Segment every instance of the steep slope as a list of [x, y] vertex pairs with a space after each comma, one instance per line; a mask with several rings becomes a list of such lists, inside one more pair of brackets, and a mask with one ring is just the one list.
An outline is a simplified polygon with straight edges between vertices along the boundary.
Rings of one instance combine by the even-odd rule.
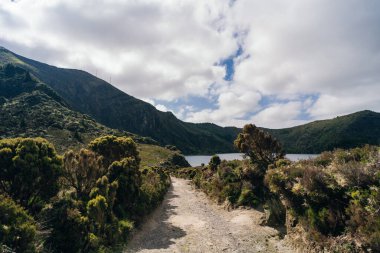
[[287, 153], [318, 153], [336, 148], [344, 148], [346, 149], [361, 146], [366, 144], [379, 145], [380, 143], [380, 113], [367, 110], [327, 120], [322, 120], [309, 123], [304, 125], [283, 129], [267, 130], [283, 143]]
[[0, 48], [0, 64], [11, 63], [22, 66], [28, 69], [31, 73], [54, 89], [65, 101], [71, 108], [80, 112], [90, 115], [99, 122], [111, 128], [129, 131], [141, 135], [151, 137], [163, 144], [172, 144], [176, 146], [186, 153], [205, 153], [228, 152], [234, 151], [232, 144], [233, 139], [237, 136], [238, 129], [227, 129], [214, 125], [202, 125], [183, 122], [179, 120], [170, 112], [162, 112], [157, 110], [151, 105], [147, 103], [128, 95], [114, 87], [108, 83], [88, 73], [79, 70], [59, 68], [38, 62], [18, 55], [11, 52], [4, 48]]
[[108, 134], [112, 134], [117, 132], [98, 123], [88, 116], [71, 110], [66, 105], [62, 98], [49, 87], [32, 77], [29, 72], [21, 68], [10, 65], [5, 65], [0, 68], [0, 138], [15, 137], [33, 137], [40, 136], [45, 138], [54, 143], [58, 151], [63, 151], [69, 148], [77, 148], [98, 136]]

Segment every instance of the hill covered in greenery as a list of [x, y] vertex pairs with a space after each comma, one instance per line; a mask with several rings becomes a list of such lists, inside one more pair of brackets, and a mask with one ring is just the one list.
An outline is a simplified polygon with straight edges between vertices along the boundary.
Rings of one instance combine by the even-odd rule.
[[266, 129], [282, 143], [287, 153], [319, 153], [332, 150], [336, 148], [352, 148], [365, 145], [365, 144], [380, 145], [380, 113], [366, 110], [343, 116], [337, 117], [333, 119], [316, 121], [304, 125], [283, 129]]
[[[153, 106], [143, 101], [124, 93], [108, 83], [86, 72], [80, 70], [59, 68], [35, 61], [18, 55], [0, 46], [0, 65], [11, 63], [26, 69], [34, 76], [46, 84], [44, 89], [59, 107], [69, 108], [79, 112], [90, 120], [88, 115], [107, 128], [117, 129], [134, 133], [138, 135], [148, 136], [158, 141], [162, 145], [174, 145], [187, 154], [207, 154], [236, 152], [232, 144], [241, 129], [234, 127], [222, 127], [209, 123], [203, 123], [199, 124], [184, 122], [178, 119], [170, 112], [160, 112]], [[318, 153], [336, 148], [351, 148], [367, 144], [380, 145], [380, 113], [368, 111], [363, 111], [333, 119], [317, 121], [304, 125], [282, 129], [265, 129], [278, 139], [283, 145], [286, 153]], [[24, 97], [18, 98], [24, 101]], [[97, 124], [93, 120], [91, 124]], [[7, 103], [8, 108], [11, 103]]]
[[45, 84], [40, 82], [29, 74], [29, 72], [19, 67], [8, 64], [0, 68], [0, 138], [21, 137], [37, 137], [41, 136], [47, 139], [56, 145], [60, 152], [69, 148], [78, 148], [98, 136], [115, 133], [117, 132], [98, 123], [88, 116], [71, 110], [57, 93]]
[[0, 48], [0, 64], [11, 63], [25, 68], [42, 81], [50, 86], [53, 90], [59, 94], [70, 107], [79, 112], [89, 115], [102, 124], [111, 128], [123, 130], [138, 134], [144, 136], [148, 136], [156, 140], [162, 144], [168, 144], [175, 145], [184, 152], [189, 154], [192, 153], [204, 154], [220, 152], [230, 152], [234, 151], [232, 143], [237, 134], [240, 129], [234, 128], [224, 128], [211, 124], [197, 124], [184, 122], [178, 119], [170, 112], [162, 112], [158, 110], [150, 104], [135, 98], [119, 90], [110, 84], [86, 72], [80, 70], [59, 68], [35, 61], [15, 54], [4, 48]]
[[169, 171], [179, 167], [189, 165], [179, 151], [174, 146], [162, 147], [156, 145], [154, 140], [103, 126], [88, 116], [70, 109], [66, 103], [53, 89], [41, 82], [26, 70], [18, 66], [7, 64], [0, 67], [0, 224], [0, 252], [114, 252], [125, 244], [134, 227], [139, 225], [144, 217], [161, 202], [170, 184]]

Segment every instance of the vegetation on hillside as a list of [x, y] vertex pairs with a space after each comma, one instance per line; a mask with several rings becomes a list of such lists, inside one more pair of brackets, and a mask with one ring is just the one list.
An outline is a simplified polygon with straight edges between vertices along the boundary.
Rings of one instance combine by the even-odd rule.
[[250, 124], [245, 126], [235, 141], [235, 145], [241, 152], [245, 152], [247, 159], [241, 161], [237, 160], [231, 161], [221, 161], [218, 156], [213, 156], [207, 166], [195, 168], [185, 168], [178, 170], [177, 175], [192, 179], [196, 186], [204, 190], [210, 196], [215, 199], [220, 203], [226, 201], [234, 207], [242, 205], [255, 207], [269, 200], [273, 201], [273, 197], [264, 183], [264, 179], [268, 166], [272, 164], [284, 156], [280, 143], [267, 133], [253, 125]]
[[51, 87], [54, 91], [58, 93], [71, 108], [84, 114], [89, 115], [99, 122], [110, 128], [119, 129], [131, 132], [139, 135], [151, 137], [163, 145], [169, 144], [175, 145], [182, 151], [187, 154], [194, 153], [201, 153], [205, 154], [219, 152], [234, 152], [232, 143], [238, 132], [238, 128], [224, 128], [211, 124], [196, 124], [183, 122], [178, 119], [170, 112], [163, 112], [159, 111], [153, 106], [143, 101], [128, 95], [114, 87], [110, 84], [86, 72], [72, 69], [64, 69], [55, 67], [32, 60], [15, 54], [3, 48], [0, 48], [0, 64], [12, 63], [26, 69], [35, 76]]
[[325, 152], [315, 159], [290, 163], [283, 163], [268, 171], [266, 179], [271, 190], [280, 196], [286, 209], [286, 223], [289, 236], [295, 238], [299, 245], [306, 245], [318, 252], [325, 250], [337, 252], [380, 252], [380, 151], [378, 147], [366, 146], [349, 150], [337, 150], [333, 152]]
[[339, 149], [333, 152], [325, 152], [313, 159], [293, 162], [283, 158], [283, 154], [278, 142], [268, 134], [252, 125], [247, 125], [239, 135], [235, 143], [241, 151], [245, 152], [248, 158], [242, 161], [220, 161], [219, 157], [213, 156], [208, 165], [194, 168], [184, 168], [177, 171], [178, 176], [191, 179], [194, 184], [220, 203], [226, 202], [230, 206], [235, 207], [243, 205], [253, 207], [261, 206], [265, 209], [266, 217], [266, 223], [270, 225], [285, 225], [288, 236], [294, 243], [297, 248], [301, 248], [306, 252], [380, 252], [380, 148], [368, 145], [361, 148], [346, 150]]
[[36, 137], [40, 136], [44, 137], [56, 145], [59, 152], [62, 152], [69, 148], [76, 148], [83, 146], [91, 140], [98, 136], [107, 134], [118, 133], [118, 132], [103, 126], [86, 115], [73, 111], [67, 107], [65, 103], [53, 90], [30, 75], [28, 71], [16, 66], [8, 64], [0, 68], [0, 138], [18, 137]]
[[[194, 184], [220, 203], [236, 206], [265, 207], [268, 225], [286, 225], [288, 236], [309, 251], [359, 252], [380, 251], [380, 149], [372, 146], [324, 153], [313, 160], [294, 162], [285, 159], [281, 141], [287, 152], [305, 152], [314, 153], [339, 147], [348, 148], [364, 144], [380, 144], [380, 118], [378, 113], [366, 111], [326, 121], [320, 121], [297, 127], [266, 132], [253, 125], [246, 125], [238, 135], [238, 128], [222, 128], [212, 124], [193, 124], [181, 122], [170, 113], [157, 112], [153, 107], [125, 94], [106, 83], [82, 71], [60, 69], [17, 56], [0, 47], [0, 63], [13, 62], [18, 65], [6, 64], [0, 68], [0, 249], [18, 252], [102, 252], [113, 251], [125, 242], [132, 229], [162, 200], [170, 184], [169, 173], [192, 179]], [[233, 151], [232, 143], [235, 138], [235, 148], [246, 154], [247, 159], [240, 161], [221, 161], [218, 156], [213, 156], [208, 165], [191, 169], [180, 150], [190, 153], [211, 153], [215, 151]], [[84, 114], [74, 111], [73, 108], [92, 115], [108, 126], [126, 129], [156, 137], [160, 143], [178, 144], [179, 148], [171, 145], [160, 147], [154, 139], [106, 127]], [[47, 81], [50, 86], [40, 82], [36, 76]]]
[[[118, 129], [153, 138], [163, 145], [169, 144], [175, 145], [186, 154], [206, 154], [235, 152], [233, 141], [241, 129], [233, 127], [221, 127], [214, 124], [206, 123], [198, 124], [183, 122], [178, 119], [170, 112], [163, 112], [156, 110], [154, 106], [126, 94], [104, 81], [83, 71], [59, 68], [38, 62], [15, 54], [3, 48], [0, 48], [0, 65], [11, 63], [26, 69], [33, 75], [49, 85], [71, 109], [89, 115], [100, 123], [111, 128]], [[366, 144], [380, 145], [380, 118], [379, 113], [364, 111], [333, 119], [313, 122], [305, 125], [283, 129], [265, 129], [278, 139], [283, 144], [284, 150], [288, 153], [318, 153], [336, 148], [350, 148]], [[65, 138], [70, 138], [68, 133]], [[4, 99], [0, 98], [0, 104]]]
[[110, 134], [131, 137], [138, 143], [149, 145], [158, 145], [158, 142], [148, 137], [143, 137], [128, 132], [111, 129], [100, 124], [87, 115], [74, 111], [68, 107], [61, 97], [47, 85], [41, 82], [30, 74], [26, 69], [9, 64], [0, 67], [0, 138], [25, 137], [41, 137], [45, 138], [54, 144], [58, 152], [62, 153], [69, 149], [79, 150], [81, 147], [85, 147], [90, 141], [97, 137]]
[[170, 184], [170, 178], [164, 170], [158, 167], [148, 167], [140, 168], [140, 158], [136, 145], [131, 138], [111, 136], [105, 136], [94, 140], [86, 148], [78, 151], [67, 151], [62, 157], [57, 154], [52, 144], [41, 138], [21, 138], [0, 140], [0, 233], [0, 244], [2, 248], [17, 252], [96, 252], [105, 252], [125, 243], [128, 236], [133, 228], [140, 222], [142, 217], [150, 212], [163, 198]]
[[317, 121], [303, 125], [290, 128], [280, 129], [264, 129], [277, 138], [283, 145], [286, 153], [303, 153], [318, 154], [324, 151], [331, 151], [337, 148], [349, 149], [362, 146], [366, 144], [375, 145], [380, 145], [380, 113], [369, 111], [363, 111], [343, 116], [332, 119]]

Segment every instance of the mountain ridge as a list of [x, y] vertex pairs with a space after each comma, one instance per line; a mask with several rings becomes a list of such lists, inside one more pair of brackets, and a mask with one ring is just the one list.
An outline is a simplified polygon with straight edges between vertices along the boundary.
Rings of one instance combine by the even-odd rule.
[[0, 138], [29, 137], [43, 137], [55, 144], [59, 152], [63, 152], [67, 149], [71, 148], [75, 149], [85, 145], [89, 141], [101, 135], [115, 134], [115, 131], [100, 124], [87, 115], [71, 110], [60, 96], [48, 86], [30, 75], [28, 71], [20, 67], [7, 64], [0, 67]]
[[[172, 112], [161, 112], [152, 105], [127, 94], [103, 80], [81, 70], [60, 68], [36, 61], [16, 54], [0, 46], [0, 65], [11, 63], [26, 69], [57, 93], [71, 109], [90, 116], [100, 123], [110, 128], [131, 132], [143, 136], [148, 136], [156, 140], [162, 145], [175, 145], [186, 154], [207, 154], [236, 152], [232, 143], [241, 129], [236, 127], [222, 127], [212, 123], [196, 123], [184, 122], [176, 118]], [[380, 114], [367, 110], [331, 119], [314, 121], [303, 125], [281, 129], [269, 129], [263, 128], [273, 135], [283, 143], [286, 153], [318, 153], [336, 148], [350, 148], [367, 144], [380, 145]]]
[[[198, 127], [197, 124], [180, 121], [170, 112], [163, 112], [159, 111], [152, 105], [127, 94], [108, 83], [84, 71], [72, 69], [65, 69], [56, 67], [32, 60], [16, 54], [6, 49], [0, 50], [0, 62], [21, 65], [26, 68], [39, 79], [54, 89], [69, 105], [73, 109], [82, 113], [88, 114], [99, 122], [111, 128], [132, 132], [144, 136], [150, 136], [159, 142], [164, 145], [170, 144], [175, 145], [185, 153], [189, 154], [194, 153], [234, 152], [232, 141], [239, 131], [237, 127], [233, 135], [229, 134], [230, 130], [225, 134], [216, 135], [203, 126]], [[223, 132], [222, 127], [220, 127], [219, 132]]]
[[380, 113], [368, 110], [365, 110], [329, 119], [315, 121], [302, 125], [289, 128], [279, 129], [264, 129], [280, 140], [288, 153], [320, 153], [324, 151], [330, 151], [336, 148], [342, 148], [347, 149], [365, 145], [365, 144], [378, 145], [380, 144]]

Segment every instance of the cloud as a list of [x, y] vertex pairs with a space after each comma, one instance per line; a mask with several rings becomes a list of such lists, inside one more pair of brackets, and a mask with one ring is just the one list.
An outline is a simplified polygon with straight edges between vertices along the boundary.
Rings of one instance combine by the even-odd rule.
[[304, 107], [304, 103], [298, 102], [289, 102], [284, 104], [277, 103], [279, 104], [273, 104], [269, 107], [261, 111], [257, 114], [251, 118], [251, 122], [259, 126], [278, 129], [279, 128], [286, 128], [291, 126], [300, 125], [305, 123], [308, 121], [297, 119], [297, 118]]
[[[236, 2], [231, 15], [241, 22], [249, 25], [250, 30], [245, 39], [244, 47], [245, 58], [236, 65], [235, 80], [241, 87], [258, 89], [264, 96], [276, 96], [280, 98], [289, 98], [305, 95], [319, 94], [319, 100], [309, 109], [311, 119], [330, 117], [344, 113], [349, 113], [364, 109], [380, 110], [380, 106], [377, 98], [380, 91], [380, 73], [377, 69], [380, 65], [380, 15], [378, 11], [380, 7], [380, 3], [375, 1], [304, 1], [299, 0], [291, 1], [265, 1], [265, 2], [241, 0]], [[278, 106], [274, 103], [271, 110], [275, 110]]]
[[157, 104], [153, 99], [147, 98], [143, 98], [142, 100], [152, 105], [158, 110], [163, 111], [161, 112], [166, 112], [170, 110], [166, 107], [167, 106], [161, 104]]
[[[17, 3], [7, 2], [0, 7], [0, 26], [2, 30], [1, 42], [11, 50], [16, 49], [18, 53], [59, 66], [84, 69], [108, 81], [122, 90], [137, 97], [147, 97], [158, 99], [172, 100], [190, 95], [206, 96], [210, 85], [215, 82], [224, 80], [225, 68], [214, 64], [237, 50], [238, 46], [232, 30], [224, 25], [223, 17], [228, 7], [228, 1], [215, 0], [206, 2], [201, 0], [187, 1], [171, 1], [145, 0], [139, 1], [99, 0], [92, 2], [80, 0], [33, 1], [24, 0]], [[57, 57], [47, 57], [45, 51], [53, 52]]]
[[220, 94], [218, 98], [217, 103], [218, 108], [213, 110], [211, 109], [206, 109], [199, 111], [193, 111], [186, 114], [185, 119], [186, 121], [195, 122], [206, 122], [210, 121], [224, 126], [241, 125], [248, 122], [242, 118], [244, 118], [248, 112], [256, 111], [259, 106], [259, 102], [261, 98], [260, 94], [256, 92], [240, 90], [235, 90], [237, 91], [227, 89]]
[[232, 125], [240, 126], [252, 122], [260, 126], [273, 127], [285, 127], [365, 109], [380, 111], [380, 70], [380, 1], [342, 0], [331, 1], [323, 0], [270, 0], [266, 1], [252, 0], [169, 0], [165, 1], [153, 0], [130, 1], [114, 0], [98, 0], [94, 1], [74, 0], [39, 1], [21, 0], [16, 2], [6, 1], [0, 5], [0, 43], [7, 48], [25, 56], [55, 65], [86, 70], [108, 81], [127, 93], [145, 99], [162, 111], [171, 110], [181, 119], [194, 122], [214, 122], [225, 126]]

